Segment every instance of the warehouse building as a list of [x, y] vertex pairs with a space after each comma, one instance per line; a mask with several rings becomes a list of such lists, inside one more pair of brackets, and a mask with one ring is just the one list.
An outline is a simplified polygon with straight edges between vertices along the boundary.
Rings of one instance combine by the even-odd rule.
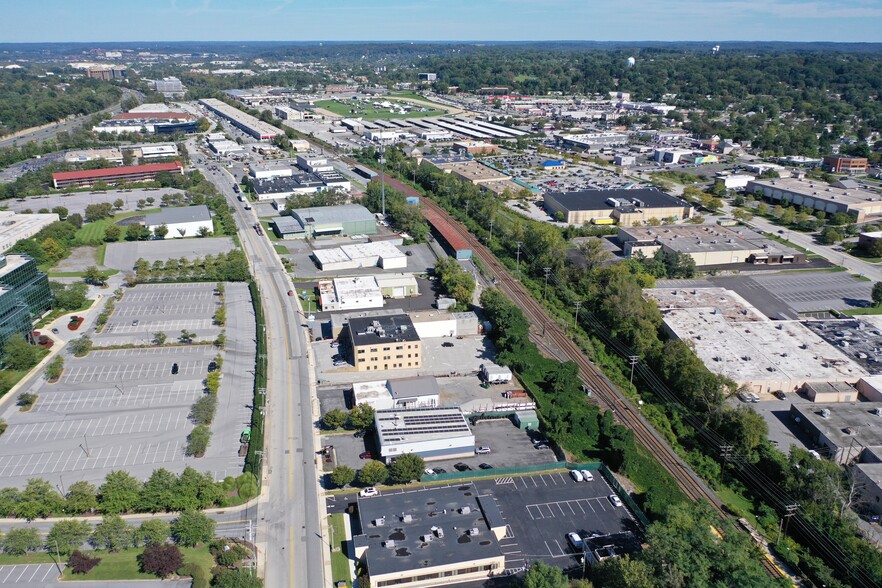
[[367, 404], [378, 410], [412, 408], [435, 407], [440, 404], [440, 390], [437, 381], [434, 377], [415, 377], [407, 378], [357, 383], [353, 384], [353, 405]]
[[357, 499], [361, 533], [352, 538], [355, 558], [365, 564], [372, 587], [421, 588], [484, 580], [505, 572], [505, 558], [499, 542], [506, 534], [506, 524], [493, 497], [488, 495], [482, 496], [473, 484], [465, 483], [452, 486], [428, 488], [420, 492], [383, 494], [378, 496]]
[[52, 296], [47, 275], [39, 271], [35, 260], [26, 255], [10, 254], [0, 256], [0, 347], [13, 336], [30, 336], [33, 323], [52, 307]]
[[249, 176], [257, 180], [261, 180], [282, 177], [291, 177], [295, 171], [293, 163], [281, 162], [270, 162], [262, 164], [251, 163], [249, 171]]
[[838, 188], [817, 180], [804, 180], [791, 177], [749, 181], [745, 191], [777, 204], [790, 204], [816, 210], [821, 210], [828, 214], [847, 213], [855, 217], [855, 222], [863, 222], [872, 217], [882, 215], [882, 196], [867, 190]]
[[88, 149], [67, 151], [64, 156], [65, 162], [72, 163], [84, 163], [89, 161], [93, 161], [97, 159], [103, 159], [113, 164], [117, 164], [121, 165], [123, 162], [123, 157], [121, 149], [117, 148], [103, 148], [99, 149]]
[[472, 311], [460, 312], [450, 312], [438, 310], [429, 310], [408, 313], [418, 334], [424, 339], [429, 338], [470, 336], [479, 334], [482, 330], [481, 324], [476, 314]]
[[100, 182], [111, 184], [133, 183], [153, 181], [158, 173], [177, 173], [183, 175], [183, 166], [179, 161], [167, 163], [159, 163], [113, 168], [107, 168], [53, 173], [52, 176], [54, 189], [59, 189], [67, 187], [88, 187]]
[[667, 219], [678, 220], [692, 218], [693, 206], [684, 200], [655, 189], [596, 189], [565, 193], [557, 192], [550, 192], [545, 195], [545, 206], [550, 215], [557, 217], [572, 225], [581, 225], [586, 223], [601, 224], [617, 223], [623, 226], [631, 226], [654, 219], [660, 221]]
[[622, 245], [625, 256], [630, 258], [638, 254], [650, 258], [659, 250], [669, 253], [680, 253], [688, 255], [693, 259], [698, 267], [715, 266], [746, 263], [762, 265], [777, 264], [795, 264], [807, 262], [805, 253], [777, 242], [751, 230], [743, 227], [730, 228], [722, 226], [684, 225], [657, 227], [628, 227], [619, 229], [617, 239]]
[[557, 144], [566, 147], [591, 151], [596, 151], [601, 149], [621, 146], [629, 144], [629, 138], [627, 134], [619, 133], [604, 132], [600, 133], [564, 134], [555, 134], [553, 137]]
[[388, 298], [399, 299], [419, 295], [419, 290], [418, 283], [413, 274], [407, 273], [397, 273], [393, 274], [380, 274], [373, 277], [384, 298]]
[[163, 225], [167, 227], [168, 231], [164, 239], [201, 236], [199, 231], [213, 233], [213, 224], [211, 214], [206, 204], [194, 206], [171, 208], [165, 208], [156, 213], [145, 215], [145, 226], [155, 235], [156, 229]]
[[177, 157], [178, 153], [178, 149], [176, 145], [172, 143], [168, 144], [144, 145], [139, 147], [133, 146], [131, 147], [133, 154], [143, 160]]
[[458, 408], [429, 407], [407, 409], [397, 408], [377, 411], [375, 415], [375, 427], [381, 459], [386, 460], [408, 453], [414, 453], [429, 461], [473, 456], [475, 449], [475, 437], [463, 412]]
[[236, 108], [227, 104], [219, 99], [208, 98], [198, 101], [204, 106], [219, 116], [223, 117], [244, 132], [259, 140], [270, 140], [279, 135], [284, 136], [284, 131]]
[[711, 371], [726, 377], [752, 392], [766, 393], [778, 390], [794, 393], [808, 383], [845, 382], [852, 384], [869, 374], [865, 369], [832, 346], [799, 321], [771, 320], [760, 313], [741, 296], [724, 288], [698, 288], [694, 289], [656, 288], [644, 290], [644, 295], [657, 303], [663, 317], [665, 329], [670, 336], [690, 342], [695, 353]]
[[128, 112], [119, 114], [101, 122], [92, 128], [93, 132], [99, 133], [103, 132], [115, 134], [126, 133], [167, 134], [184, 133], [196, 133], [196, 121], [194, 117], [184, 112]]
[[347, 311], [374, 308], [383, 308], [384, 300], [379, 287], [372, 276], [367, 277], [354, 277], [338, 278], [331, 280], [322, 280], [318, 281], [319, 303], [323, 311]]
[[311, 173], [322, 172], [329, 172], [334, 171], [334, 167], [329, 163], [328, 158], [315, 154], [296, 155], [296, 162], [298, 167], [303, 170]]
[[371, 371], [397, 369], [418, 369], [422, 367], [422, 342], [410, 318], [404, 313], [390, 315], [369, 317], [349, 318], [347, 331], [352, 347], [357, 371]]
[[59, 216], [55, 213], [33, 214], [20, 214], [10, 211], [0, 210], [0, 253], [7, 251], [20, 240], [32, 237], [45, 227], [59, 220]]
[[376, 267], [387, 269], [407, 268], [407, 256], [391, 243], [387, 241], [370, 242], [346, 245], [337, 248], [321, 249], [314, 250], [312, 256], [321, 271], [339, 271], [343, 270]]
[[252, 180], [251, 187], [258, 201], [283, 200], [291, 196], [299, 194], [313, 194], [327, 188], [325, 182], [316, 174], [300, 172], [293, 173], [287, 176], [278, 176]]
[[819, 454], [832, 460], [841, 465], [849, 464], [859, 459], [864, 448], [882, 448], [882, 402], [851, 402], [830, 404], [791, 404], [789, 413], [792, 421], [806, 433]]

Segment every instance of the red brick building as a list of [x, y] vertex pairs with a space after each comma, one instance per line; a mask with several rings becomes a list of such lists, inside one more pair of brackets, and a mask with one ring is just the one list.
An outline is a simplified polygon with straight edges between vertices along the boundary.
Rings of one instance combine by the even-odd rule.
[[158, 173], [167, 172], [183, 174], [183, 166], [179, 161], [173, 162], [111, 168], [65, 172], [52, 173], [53, 184], [56, 189], [67, 187], [84, 187], [91, 186], [100, 181], [110, 184], [142, 182], [154, 180]]
[[822, 166], [824, 170], [833, 173], [844, 173], [865, 172], [868, 165], [868, 158], [839, 155], [833, 156], [828, 156], [823, 158]]

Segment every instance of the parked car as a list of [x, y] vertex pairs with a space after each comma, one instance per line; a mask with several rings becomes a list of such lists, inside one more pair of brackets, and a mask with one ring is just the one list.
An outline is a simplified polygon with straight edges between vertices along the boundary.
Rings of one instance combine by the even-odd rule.
[[374, 487], [368, 487], [359, 491], [359, 497], [371, 497], [379, 495], [379, 491]]
[[215, 361], [210, 361], [207, 368], [208, 373], [210, 373], [215, 372], [218, 368], [217, 362]]
[[434, 468], [434, 473], [437, 474], [446, 474], [447, 472], [447, 470], [441, 467], [438, 467]]
[[619, 507], [623, 506], [623, 504], [621, 500], [617, 495], [613, 494], [612, 494], [608, 496], [609, 500], [614, 507]]
[[467, 471], [471, 471], [472, 469], [471, 467], [464, 463], [460, 462], [456, 464], [455, 463], [454, 467], [456, 470], [462, 472]]
[[140, 320], [136, 319], [132, 321], [132, 326], [137, 326], [139, 325], [139, 321]]
[[787, 396], [785, 392], [782, 390], [776, 390], [773, 394], [775, 395], [774, 396], [781, 400], [786, 400]]
[[57, 334], [59, 333], [59, 329], [57, 328], [52, 328], [51, 331], [53, 334]]
[[356, 431], [353, 436], [356, 438], [361, 438], [365, 437], [366, 433], [366, 430], [358, 430], [360, 431]]
[[344, 360], [336, 360], [333, 362], [333, 366], [335, 367], [339, 367], [347, 364], [348, 363]]
[[542, 449], [546, 449], [550, 447], [549, 446], [547, 443], [536, 443], [535, 445], [534, 443], [534, 448], [538, 450]]
[[581, 537], [575, 532], [571, 532], [567, 534], [567, 539], [570, 544], [574, 550], [578, 552], [582, 551], [584, 547], [584, 543]]
[[455, 345], [451, 342], [443, 342], [442, 345], [442, 347], [448, 347], [446, 348], [452, 347]]
[[288, 290], [287, 293], [288, 296], [294, 296], [295, 294], [293, 290]]
[[583, 478], [579, 470], [572, 470], [571, 469], [570, 474], [573, 480], [577, 482], [582, 482]]
[[581, 470], [579, 471], [586, 482], [590, 482], [594, 480], [593, 474], [588, 470]]
[[436, 473], [433, 469], [429, 468], [425, 468], [423, 472], [427, 475], [433, 475]]
[[173, 375], [177, 375], [179, 371], [179, 368], [178, 363], [173, 363], [171, 370], [171, 374]]
[[335, 348], [339, 347], [340, 343], [338, 341], [332, 340], [330, 344], [332, 348]]
[[475, 449], [475, 453], [478, 454], [490, 454], [492, 449], [488, 446], [480, 446]]
[[494, 468], [491, 464], [485, 463], [481, 463], [479, 466], [480, 469], [485, 470], [494, 469]]
[[362, 459], [373, 459], [373, 455], [371, 451], [366, 451], [359, 454], [359, 458]]

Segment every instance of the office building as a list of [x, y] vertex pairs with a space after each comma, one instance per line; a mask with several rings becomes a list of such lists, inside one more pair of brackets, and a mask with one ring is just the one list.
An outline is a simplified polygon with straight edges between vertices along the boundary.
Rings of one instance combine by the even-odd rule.
[[506, 534], [506, 524], [493, 497], [488, 495], [481, 496], [474, 484], [464, 483], [451, 486], [427, 488], [423, 491], [404, 493], [399, 492], [358, 499], [358, 513], [362, 534], [354, 536], [352, 542], [356, 559], [365, 565], [373, 588], [426, 588], [472, 581], [476, 582], [504, 573], [505, 559], [499, 542]]
[[146, 215], [145, 222], [146, 227], [155, 235], [157, 228], [164, 225], [168, 230], [165, 239], [179, 238], [200, 236], [200, 232], [205, 232], [209, 234], [213, 232], [213, 224], [211, 214], [207, 206], [203, 205], [173, 208], [165, 208], [156, 213]]
[[872, 217], [882, 215], [882, 196], [864, 189], [846, 188], [838, 188], [821, 181], [800, 179], [792, 177], [782, 178], [749, 181], [744, 191], [764, 198], [774, 204], [796, 205], [811, 209], [823, 211], [828, 214], [843, 213], [853, 215], [855, 222], [863, 222]]
[[602, 149], [627, 145], [629, 141], [628, 135], [621, 133], [601, 132], [603, 133], [561, 134], [553, 135], [556, 143], [565, 147], [594, 151]]
[[491, 143], [487, 143], [482, 141], [461, 141], [459, 142], [454, 142], [452, 146], [453, 151], [475, 155], [494, 154], [499, 153], [499, 147]]
[[422, 365], [422, 342], [410, 318], [404, 313], [384, 316], [350, 318], [347, 331], [352, 348], [357, 371], [371, 371], [401, 369], [419, 369]]
[[170, 98], [182, 97], [186, 91], [186, 89], [180, 80], [175, 77], [166, 77], [160, 80], [156, 80], [151, 83], [152, 86], [155, 91], [164, 95], [165, 97]]
[[545, 206], [551, 216], [573, 225], [581, 225], [586, 223], [601, 224], [617, 223], [623, 226], [630, 226], [654, 219], [661, 221], [665, 219], [678, 220], [691, 218], [693, 211], [692, 206], [684, 200], [655, 189], [617, 189], [601, 190], [597, 189], [563, 193], [559, 192], [550, 192], [545, 195]]
[[368, 404], [376, 410], [411, 408], [434, 407], [440, 405], [440, 390], [437, 381], [434, 377], [415, 377], [409, 378], [353, 383], [353, 405], [362, 404]]
[[122, 165], [123, 161], [123, 156], [120, 148], [102, 148], [98, 149], [87, 149], [67, 151], [64, 156], [65, 162], [72, 163], [83, 163], [100, 159], [104, 159], [110, 163]]
[[0, 256], [0, 347], [12, 336], [29, 336], [34, 322], [52, 307], [52, 295], [46, 274], [37, 270], [36, 262], [28, 255], [10, 254]]
[[110, 184], [116, 184], [146, 182], [155, 180], [157, 174], [165, 172], [183, 174], [183, 166], [179, 161], [174, 162], [150, 164], [112, 168], [106, 168], [52, 173], [53, 187], [59, 189], [67, 187], [87, 187], [92, 186], [99, 182]]
[[[408, 453], [414, 453], [429, 461], [473, 456], [475, 449], [475, 437], [469, 426], [468, 421], [460, 408], [429, 407], [397, 408], [378, 410], [375, 415], [375, 428], [381, 459], [386, 460]], [[411, 381], [406, 387], [420, 387], [422, 383]], [[415, 391], [407, 393], [415, 395]]]
[[842, 155], [825, 156], [822, 161], [822, 168], [826, 171], [833, 173], [850, 173], [865, 172], [868, 165], [868, 159], [864, 157], [857, 157]]
[[7, 251], [20, 240], [32, 237], [45, 227], [59, 220], [59, 216], [55, 213], [35, 214], [20, 214], [10, 211], [0, 210], [0, 253]]

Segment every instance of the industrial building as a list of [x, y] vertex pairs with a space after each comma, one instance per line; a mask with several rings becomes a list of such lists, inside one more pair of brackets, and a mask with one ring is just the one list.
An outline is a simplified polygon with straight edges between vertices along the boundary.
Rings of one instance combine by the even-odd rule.
[[397, 369], [419, 369], [422, 365], [422, 342], [410, 318], [404, 313], [390, 315], [349, 318], [347, 333], [351, 343], [357, 371], [371, 371]]
[[375, 414], [376, 433], [381, 458], [386, 460], [408, 453], [414, 453], [429, 461], [473, 456], [475, 449], [475, 437], [463, 412], [458, 408], [436, 407], [380, 409]]
[[557, 144], [566, 147], [591, 151], [596, 151], [601, 149], [621, 146], [629, 144], [629, 135], [621, 133], [604, 132], [602, 133], [564, 134], [555, 134], [553, 137]]
[[279, 135], [284, 136], [284, 131], [217, 99], [208, 98], [198, 101], [204, 106], [219, 116], [223, 117], [244, 132], [259, 140], [270, 140]]
[[818, 453], [842, 465], [858, 460], [865, 449], [882, 449], [882, 402], [851, 402], [830, 404], [791, 404], [789, 412], [792, 422], [807, 433]]
[[353, 383], [353, 405], [368, 404], [376, 410], [411, 408], [436, 407], [440, 404], [440, 390], [437, 381], [434, 377], [415, 377], [400, 379]]
[[680, 163], [682, 157], [683, 158], [689, 156], [693, 153], [692, 150], [676, 149], [660, 149], [655, 152], [654, 159], [657, 162], [669, 164], [675, 164]]
[[59, 189], [67, 187], [88, 187], [100, 182], [111, 184], [132, 183], [153, 181], [158, 173], [177, 173], [183, 175], [183, 166], [179, 161], [165, 163], [159, 163], [113, 168], [106, 168], [52, 173], [53, 187]]
[[392, 298], [397, 299], [419, 295], [419, 290], [418, 283], [413, 274], [407, 273], [397, 273], [393, 274], [380, 274], [373, 277], [384, 298]]
[[251, 187], [258, 201], [282, 200], [297, 194], [313, 194], [327, 188], [325, 182], [316, 174], [302, 172], [292, 173], [290, 175], [251, 180]]
[[261, 164], [257, 163], [251, 163], [249, 170], [249, 177], [260, 180], [282, 177], [291, 177], [295, 171], [294, 164], [283, 161], [275, 161]]
[[482, 496], [472, 483], [464, 483], [451, 486], [427, 488], [419, 492], [393, 493], [358, 499], [358, 514], [362, 533], [352, 538], [355, 559], [365, 564], [372, 587], [421, 588], [484, 580], [491, 576], [502, 575], [505, 570], [505, 558], [499, 542], [506, 534], [506, 524], [493, 497], [488, 495]]
[[371, 275], [367, 277], [349, 277], [318, 281], [319, 303], [323, 311], [347, 311], [383, 307], [384, 301], [382, 294], [375, 280]]
[[321, 249], [314, 250], [312, 255], [318, 266], [323, 271], [335, 271], [373, 267], [380, 267], [386, 269], [407, 268], [407, 256], [392, 244], [387, 241], [375, 241], [377, 242], [360, 243], [342, 246], [337, 248]]
[[168, 231], [164, 239], [201, 236], [199, 231], [213, 233], [213, 224], [211, 214], [206, 204], [194, 206], [171, 208], [165, 208], [156, 213], [145, 215], [145, 226], [155, 235], [156, 229], [162, 226], [167, 227]]
[[32, 237], [45, 227], [59, 220], [59, 216], [55, 213], [33, 214], [20, 214], [10, 211], [0, 210], [0, 253], [7, 251], [20, 240]]
[[816, 210], [821, 210], [828, 214], [841, 213], [851, 214], [856, 222], [865, 222], [869, 217], [882, 215], [882, 196], [868, 190], [838, 188], [816, 180], [805, 180], [792, 177], [749, 181], [745, 191], [778, 204], [790, 204]]
[[464, 260], [471, 259], [472, 255], [472, 251], [469, 242], [458, 231], [458, 230], [445, 219], [433, 210], [428, 208], [423, 208], [422, 212], [436, 234], [443, 239], [443, 241], [452, 252], [454, 256], [457, 260]]
[[882, 375], [882, 315], [867, 315], [865, 316], [825, 320], [811, 320], [805, 321], [805, 325], [832, 346], [836, 347], [842, 353], [860, 365], [870, 373], [876, 375]]
[[825, 156], [822, 161], [822, 168], [826, 171], [833, 173], [849, 173], [866, 172], [868, 164], [868, 159], [864, 157], [858, 157], [842, 155]]
[[780, 390], [787, 392], [796, 391], [808, 383], [845, 382], [852, 384], [869, 374], [866, 370], [823, 339], [799, 321], [771, 320], [760, 313], [741, 296], [724, 288], [657, 288], [644, 290], [644, 295], [657, 303], [663, 317], [665, 329], [670, 336], [689, 342], [697, 355], [711, 371], [726, 377], [753, 392], [764, 393]]
[[345, 236], [360, 235], [372, 235], [377, 232], [377, 220], [366, 207], [357, 204], [343, 204], [339, 206], [325, 206], [318, 208], [299, 208], [291, 211], [291, 216], [282, 216], [271, 219], [276, 235], [283, 239], [313, 239], [320, 237], [341, 235]]
[[299, 168], [310, 173], [334, 171], [334, 168], [326, 157], [314, 154], [296, 155], [296, 163]]
[[499, 147], [491, 143], [480, 141], [460, 141], [452, 143], [452, 150], [457, 152], [475, 155], [494, 154], [499, 153]]
[[545, 207], [549, 214], [573, 225], [581, 225], [586, 223], [601, 224], [617, 223], [623, 226], [631, 226], [654, 219], [661, 221], [665, 219], [679, 220], [691, 218], [693, 213], [692, 205], [682, 199], [655, 189], [594, 189], [567, 193], [551, 192], [545, 194]]
[[32, 324], [52, 307], [52, 296], [47, 275], [37, 270], [37, 263], [28, 255], [10, 254], [0, 256], [0, 347], [13, 336], [29, 336], [32, 331]]
[[473, 336], [482, 332], [482, 326], [476, 314], [472, 311], [460, 312], [452, 312], [437, 310], [410, 312], [409, 314], [415, 329], [422, 339], [431, 338]]
[[748, 183], [756, 179], [755, 176], [747, 174], [737, 174], [722, 173], [717, 174], [716, 179], [721, 180], [727, 190], [742, 190], [746, 188]]
[[127, 132], [136, 133], [161, 134], [192, 133], [196, 132], [196, 121], [193, 116], [184, 112], [163, 110], [156, 112], [150, 112], [142, 111], [121, 113], [101, 122], [92, 128], [93, 132], [99, 133], [104, 132], [118, 134]]
[[133, 154], [143, 160], [166, 158], [175, 157], [178, 155], [178, 149], [176, 145], [172, 143], [173, 144], [165, 144], [145, 145], [138, 147], [133, 146], [131, 147]]
[[65, 162], [72, 163], [82, 163], [99, 159], [103, 159], [113, 164], [117, 164], [121, 165], [123, 162], [123, 156], [120, 148], [102, 148], [100, 149], [87, 149], [67, 151], [64, 156]]
[[787, 246], [744, 227], [729, 228], [724, 226], [684, 225], [650, 227], [632, 227], [620, 228], [617, 237], [627, 258], [641, 253], [644, 257], [651, 257], [659, 250], [669, 253], [680, 253], [688, 255], [693, 259], [698, 267], [715, 266], [746, 263], [767, 265], [772, 264], [797, 264], [806, 262], [806, 253]]

